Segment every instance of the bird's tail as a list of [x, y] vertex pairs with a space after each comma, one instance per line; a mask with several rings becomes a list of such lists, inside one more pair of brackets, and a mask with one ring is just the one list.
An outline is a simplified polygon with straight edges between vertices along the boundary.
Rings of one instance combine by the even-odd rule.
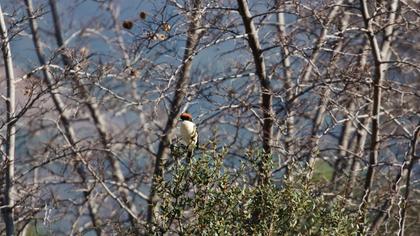
[[187, 153], [186, 162], [189, 164], [193, 156], [194, 149], [189, 149]]
[[198, 147], [198, 143], [197, 141], [195, 142], [192, 141], [187, 147], [187, 155], [186, 160], [188, 164], [189, 164], [194, 154], [195, 149]]

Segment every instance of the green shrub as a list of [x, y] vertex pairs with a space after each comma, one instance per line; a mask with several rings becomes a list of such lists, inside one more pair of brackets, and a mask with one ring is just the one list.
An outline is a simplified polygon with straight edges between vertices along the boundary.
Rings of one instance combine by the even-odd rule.
[[306, 178], [305, 171], [291, 171], [294, 175], [276, 184], [271, 180], [265, 183], [257, 183], [256, 178], [257, 164], [265, 157], [258, 154], [246, 161], [238, 169], [228, 168], [224, 165], [224, 151], [220, 153], [216, 152], [204, 154], [188, 162], [181, 160], [181, 156], [175, 157], [176, 161], [171, 167], [158, 189], [161, 200], [157, 227], [150, 227], [154, 234], [215, 235], [355, 235], [355, 216], [347, 211], [344, 203], [329, 199], [325, 199]]

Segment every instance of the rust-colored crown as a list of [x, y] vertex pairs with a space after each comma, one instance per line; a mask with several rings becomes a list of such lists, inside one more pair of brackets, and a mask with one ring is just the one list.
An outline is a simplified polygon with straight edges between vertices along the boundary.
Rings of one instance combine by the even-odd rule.
[[188, 113], [182, 113], [180, 116], [181, 120], [187, 120], [192, 121], [192, 115]]

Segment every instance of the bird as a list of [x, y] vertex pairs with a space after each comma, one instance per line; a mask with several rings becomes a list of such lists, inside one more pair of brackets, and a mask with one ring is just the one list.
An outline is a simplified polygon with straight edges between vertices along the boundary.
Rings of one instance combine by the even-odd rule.
[[180, 136], [182, 143], [186, 146], [187, 152], [187, 158], [189, 159], [192, 157], [194, 149], [196, 148], [198, 141], [198, 132], [196, 124], [192, 121], [192, 115], [188, 113], [185, 112], [180, 115]]

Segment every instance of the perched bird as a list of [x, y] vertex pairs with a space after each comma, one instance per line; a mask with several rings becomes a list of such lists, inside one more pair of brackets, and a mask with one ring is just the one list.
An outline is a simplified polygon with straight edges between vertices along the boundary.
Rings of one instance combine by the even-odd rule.
[[187, 158], [191, 158], [194, 150], [196, 148], [198, 141], [198, 134], [197, 127], [192, 121], [192, 115], [188, 113], [182, 113], [180, 116], [180, 136], [181, 140], [183, 143], [187, 148], [188, 154], [187, 153]]

